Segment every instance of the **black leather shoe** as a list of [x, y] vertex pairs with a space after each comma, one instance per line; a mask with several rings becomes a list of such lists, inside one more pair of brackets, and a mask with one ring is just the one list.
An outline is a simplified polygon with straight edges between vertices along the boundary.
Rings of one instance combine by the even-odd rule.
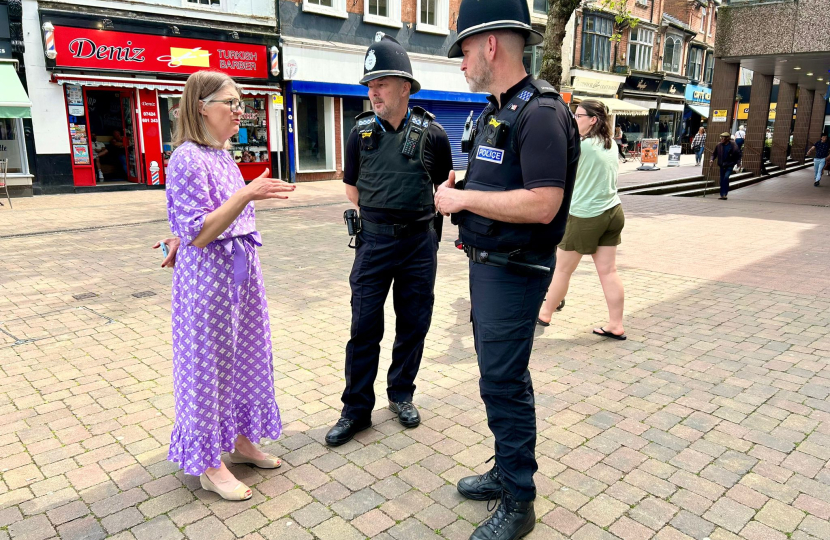
[[420, 424], [421, 420], [419, 413], [411, 401], [399, 402], [395, 402], [389, 401], [389, 409], [398, 415], [399, 422], [405, 427], [412, 428], [416, 427]]
[[500, 498], [503, 490], [499, 468], [496, 463], [492, 469], [482, 475], [465, 477], [460, 480], [457, 485], [458, 492], [468, 499], [480, 501], [487, 501]]
[[471, 535], [470, 540], [518, 540], [534, 530], [536, 519], [533, 501], [516, 501], [512, 499], [509, 493], [505, 492], [499, 505], [492, 516], [482, 523]]
[[341, 417], [335, 425], [327, 433], [325, 439], [327, 445], [332, 446], [338, 446], [344, 444], [349, 441], [359, 432], [371, 427], [372, 423], [370, 419], [359, 421], [343, 417]]

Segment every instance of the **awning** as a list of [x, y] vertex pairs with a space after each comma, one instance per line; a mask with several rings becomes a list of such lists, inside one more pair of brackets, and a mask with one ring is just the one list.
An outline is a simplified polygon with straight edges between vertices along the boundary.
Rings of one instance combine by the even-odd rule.
[[0, 64], [0, 118], [31, 118], [31, 110], [32, 104], [25, 91], [14, 68], [11, 64]]
[[705, 118], [709, 118], [710, 109], [708, 105], [699, 105], [695, 104], [687, 103], [687, 106], [702, 117]]
[[587, 99], [594, 99], [603, 103], [608, 107], [611, 114], [633, 116], [647, 116], [649, 113], [649, 109], [615, 98], [601, 97], [574, 96], [573, 101], [577, 103]]
[[[181, 81], [158, 79], [148, 79], [83, 75], [61, 74], [53, 74], [53, 81], [60, 85], [70, 84], [75, 85], [93, 87], [128, 88], [180, 92], [184, 89], [185, 81]], [[239, 84], [245, 95], [257, 95], [280, 94], [282, 90], [277, 86], [258, 85], [248, 84]]]
[[666, 102], [664, 101], [660, 103], [659, 110], [664, 111], [668, 111], [683, 112], [685, 104], [683, 103], [678, 103]]

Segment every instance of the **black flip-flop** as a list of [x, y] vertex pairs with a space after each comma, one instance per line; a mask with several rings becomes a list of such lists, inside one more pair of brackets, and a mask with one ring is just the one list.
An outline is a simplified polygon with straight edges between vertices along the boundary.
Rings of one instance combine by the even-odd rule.
[[626, 334], [618, 335], [604, 330], [604, 328], [600, 328], [600, 331], [593, 330], [593, 334], [599, 335], [600, 336], [622, 341], [627, 339]]
[[538, 318], [537, 319], [536, 324], [540, 326], [546, 327], [550, 326], [550, 324], [549, 322], [545, 322]]

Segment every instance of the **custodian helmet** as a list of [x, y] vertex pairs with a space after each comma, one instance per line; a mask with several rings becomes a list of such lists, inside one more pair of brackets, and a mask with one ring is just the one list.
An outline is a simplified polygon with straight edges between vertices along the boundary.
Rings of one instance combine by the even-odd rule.
[[413, 76], [411, 63], [407, 53], [397, 40], [379, 31], [375, 37], [375, 41], [368, 49], [364, 61], [364, 75], [359, 84], [367, 86], [370, 81], [384, 77], [393, 76], [402, 77], [411, 83], [410, 94], [415, 94], [421, 89], [420, 85]]
[[526, 45], [539, 45], [543, 40], [543, 35], [531, 27], [528, 4], [526, 0], [462, 0], [457, 21], [458, 36], [456, 40], [450, 48], [448, 54], [450, 58], [463, 56], [461, 45], [464, 39], [476, 34], [503, 29], [514, 30], [524, 34]]

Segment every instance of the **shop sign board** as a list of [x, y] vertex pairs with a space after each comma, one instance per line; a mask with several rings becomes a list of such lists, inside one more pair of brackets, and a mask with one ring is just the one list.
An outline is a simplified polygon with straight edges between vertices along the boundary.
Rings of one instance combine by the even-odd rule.
[[54, 32], [57, 55], [56, 66], [69, 68], [177, 74], [187, 75], [206, 68], [218, 69], [233, 77], [256, 78], [268, 79], [268, 54], [265, 46], [261, 45], [131, 33], [56, 26]]
[[660, 83], [658, 91], [660, 93], [670, 95], [670, 96], [685, 97], [686, 88], [686, 84], [681, 83], [673, 82], [669, 80], [665, 80]]
[[641, 162], [645, 164], [646, 163], [657, 164], [659, 149], [659, 139], [641, 139]]
[[0, 59], [12, 59], [12, 49], [10, 40], [6, 39], [0, 39]]
[[708, 104], [711, 100], [711, 88], [697, 85], [687, 84], [685, 91], [685, 98], [687, 102], [691, 102]]
[[680, 159], [682, 148], [680, 145], [673, 145], [669, 147], [668, 156], [668, 167], [675, 167], [680, 165]]
[[619, 82], [614, 80], [609, 80], [586, 77], [578, 76], [574, 76], [573, 87], [575, 92], [591, 93], [603, 95], [612, 95], [616, 94], [619, 87]]
[[726, 110], [713, 110], [711, 114], [711, 119], [710, 117], [711, 122], [716, 123], [726, 123], [727, 119], [727, 115], [728, 111]]
[[647, 77], [633, 76], [629, 76], [625, 82], [625, 88], [634, 91], [656, 93], [660, 84], [660, 80]]
[[[747, 120], [750, 106], [748, 103], [740, 103], [737, 110], [736, 119], [741, 120]], [[776, 115], [777, 103], [770, 103], [768, 117], [769, 121], [775, 120]], [[795, 119], [795, 109], [793, 116]], [[797, 110], [797, 103], [795, 107]]]

